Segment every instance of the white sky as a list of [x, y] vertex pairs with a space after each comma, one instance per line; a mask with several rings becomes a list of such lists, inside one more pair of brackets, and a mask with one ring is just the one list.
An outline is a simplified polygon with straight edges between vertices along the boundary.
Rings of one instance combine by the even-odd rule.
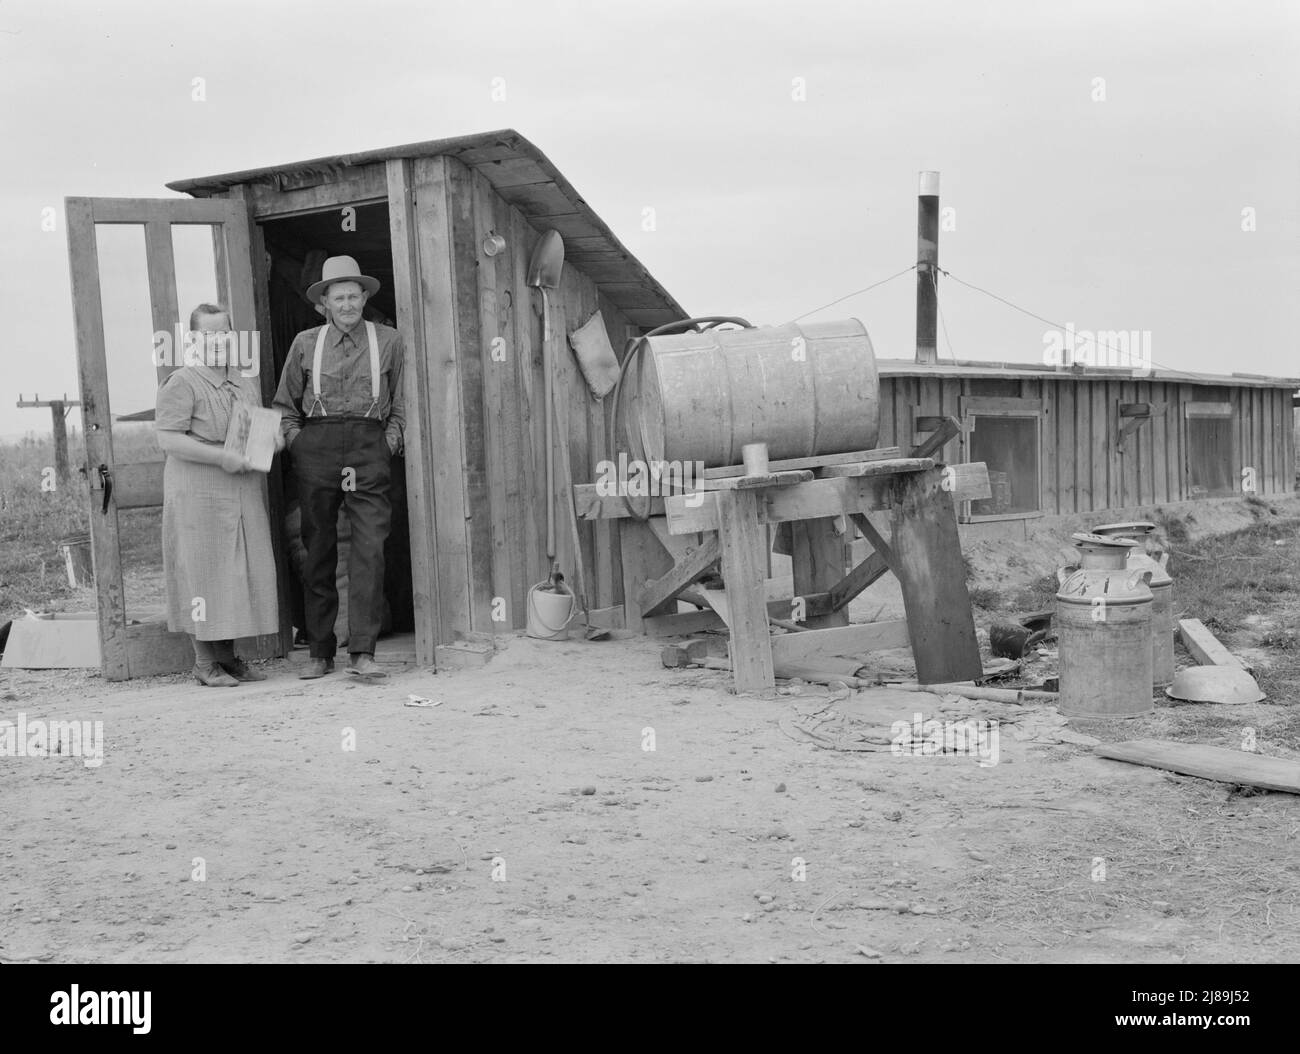
[[[940, 234], [940, 266], [1052, 320], [1094, 330], [1148, 330], [1157, 364], [1207, 372], [1300, 373], [1296, 332], [1300, 316], [1300, 4], [1283, 2], [817, 2], [367, 2], [121, 2], [94, 4], [0, 0], [0, 307], [8, 324], [0, 362], [0, 435], [48, 427], [46, 412], [14, 408], [18, 393], [77, 391], [63, 207], [64, 196], [170, 197], [165, 181], [510, 126], [534, 141], [668, 290], [693, 314], [740, 314], [758, 322], [783, 322], [909, 266], [915, 259], [917, 171], [940, 170], [943, 206], [956, 208], [957, 228]], [[940, 356], [1041, 361], [1047, 326], [951, 282], [941, 282]], [[862, 318], [881, 357], [911, 358], [914, 346], [914, 276], [909, 275], [818, 315]], [[42, 208], [58, 209], [58, 231], [41, 231]], [[206, 78], [206, 102], [191, 100], [192, 78]], [[129, 299], [122, 271], [105, 296]], [[1245, 207], [1256, 209], [1256, 231], [1241, 231]], [[807, 101], [792, 100], [794, 77], [805, 78]], [[495, 77], [505, 78], [506, 101], [491, 98]], [[644, 208], [655, 209], [656, 230], [642, 230]], [[1094, 78], [1105, 78], [1105, 101], [1093, 101]]]

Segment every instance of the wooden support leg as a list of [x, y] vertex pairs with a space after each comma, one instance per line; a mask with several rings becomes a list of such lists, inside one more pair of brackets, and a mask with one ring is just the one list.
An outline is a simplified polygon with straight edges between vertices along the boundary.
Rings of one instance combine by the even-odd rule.
[[768, 626], [764, 576], [766, 529], [758, 518], [760, 496], [757, 491], [719, 491], [718, 500], [722, 571], [726, 586], [731, 618], [731, 657], [735, 689], [739, 692], [767, 693], [774, 689], [775, 683], [771, 644]]
[[625, 593], [625, 628], [638, 633], [644, 632], [642, 610], [638, 596], [641, 584], [660, 578], [673, 568], [675, 562], [647, 522], [627, 518], [618, 521]]
[[902, 589], [918, 680], [922, 685], [977, 679], [983, 672], [966, 581], [966, 572], [950, 493], [942, 488], [943, 472], [938, 470], [903, 475], [896, 480], [892, 510], [892, 566]]
[[[792, 522], [792, 561], [794, 593], [796, 597], [805, 597], [811, 594], [829, 591], [844, 578], [844, 536], [834, 531], [835, 517]], [[806, 617], [805, 624], [811, 629], [842, 627], [849, 624], [848, 610], [845, 606], [826, 614]]]
[[682, 556], [667, 574], [647, 582], [640, 590], [637, 598], [643, 617], [666, 613], [675, 608], [674, 598], [713, 566], [719, 560], [720, 548], [716, 535], [709, 535], [701, 545]]

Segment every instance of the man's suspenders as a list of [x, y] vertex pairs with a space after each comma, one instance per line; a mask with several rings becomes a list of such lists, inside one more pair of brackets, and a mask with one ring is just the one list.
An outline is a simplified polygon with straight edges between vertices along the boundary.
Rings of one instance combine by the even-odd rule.
[[[372, 322], [365, 322], [366, 333], [368, 342], [372, 399], [372, 403], [364, 416], [369, 417], [372, 411], [376, 411], [379, 405], [380, 375], [379, 356], [376, 327]], [[305, 416], [315, 416], [315, 410], [319, 407], [321, 416], [328, 416], [321, 398], [321, 368], [325, 339], [329, 328], [328, 324], [320, 329], [315, 345], [312, 372], [313, 401]]]

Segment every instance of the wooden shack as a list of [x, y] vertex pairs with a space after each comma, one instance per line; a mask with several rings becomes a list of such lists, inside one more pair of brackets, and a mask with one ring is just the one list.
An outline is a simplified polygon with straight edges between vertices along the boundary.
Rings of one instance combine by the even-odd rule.
[[1064, 369], [1002, 362], [923, 364], [882, 359], [877, 361], [881, 379], [880, 443], [910, 448], [943, 415], [959, 420], [962, 432], [944, 447], [939, 459], [954, 464], [981, 460], [989, 468], [992, 496], [959, 510], [965, 522], [1025, 520], [1256, 494], [1264, 499], [1296, 493], [1296, 440], [1291, 424], [1293, 397], [1300, 379], [1238, 374], [1215, 376], [1159, 370]]
[[[169, 188], [198, 197], [234, 199], [246, 207], [257, 327], [276, 364], [261, 374], [269, 401], [294, 334], [320, 320], [301, 295], [327, 255], [348, 254], [383, 285], [371, 303], [397, 326], [407, 349], [406, 515], [410, 571], [417, 661], [432, 663], [436, 646], [469, 634], [522, 628], [529, 586], [546, 579], [542, 295], [525, 283], [530, 254], [542, 231], [557, 230], [566, 245], [562, 287], [550, 295], [552, 354], [562, 391], [563, 425], [576, 480], [594, 479], [599, 461], [609, 455], [610, 401], [591, 397], [565, 338], [599, 311], [615, 350], [621, 354], [628, 338], [686, 314], [538, 149], [514, 131], [500, 131], [169, 183]], [[618, 529], [609, 521], [580, 526], [592, 608], [617, 608], [623, 603]], [[573, 553], [567, 532], [560, 530], [557, 562], [572, 573]], [[504, 248], [490, 256], [492, 234], [504, 240]]]

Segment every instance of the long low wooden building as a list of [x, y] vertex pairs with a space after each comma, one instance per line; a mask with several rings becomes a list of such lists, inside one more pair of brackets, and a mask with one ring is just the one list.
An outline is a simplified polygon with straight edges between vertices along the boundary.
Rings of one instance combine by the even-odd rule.
[[1255, 493], [1263, 498], [1291, 494], [1296, 491], [1296, 444], [1291, 410], [1300, 379], [1247, 375], [1213, 376], [1155, 370], [1142, 377], [1129, 370], [1057, 369], [1014, 363], [921, 364], [879, 359], [881, 412], [880, 444], [908, 448], [922, 438], [940, 415], [959, 419], [962, 433], [942, 449], [945, 462], [983, 461], [988, 466], [993, 494], [988, 500], [968, 503], [962, 517], [969, 522], [1078, 514]]

